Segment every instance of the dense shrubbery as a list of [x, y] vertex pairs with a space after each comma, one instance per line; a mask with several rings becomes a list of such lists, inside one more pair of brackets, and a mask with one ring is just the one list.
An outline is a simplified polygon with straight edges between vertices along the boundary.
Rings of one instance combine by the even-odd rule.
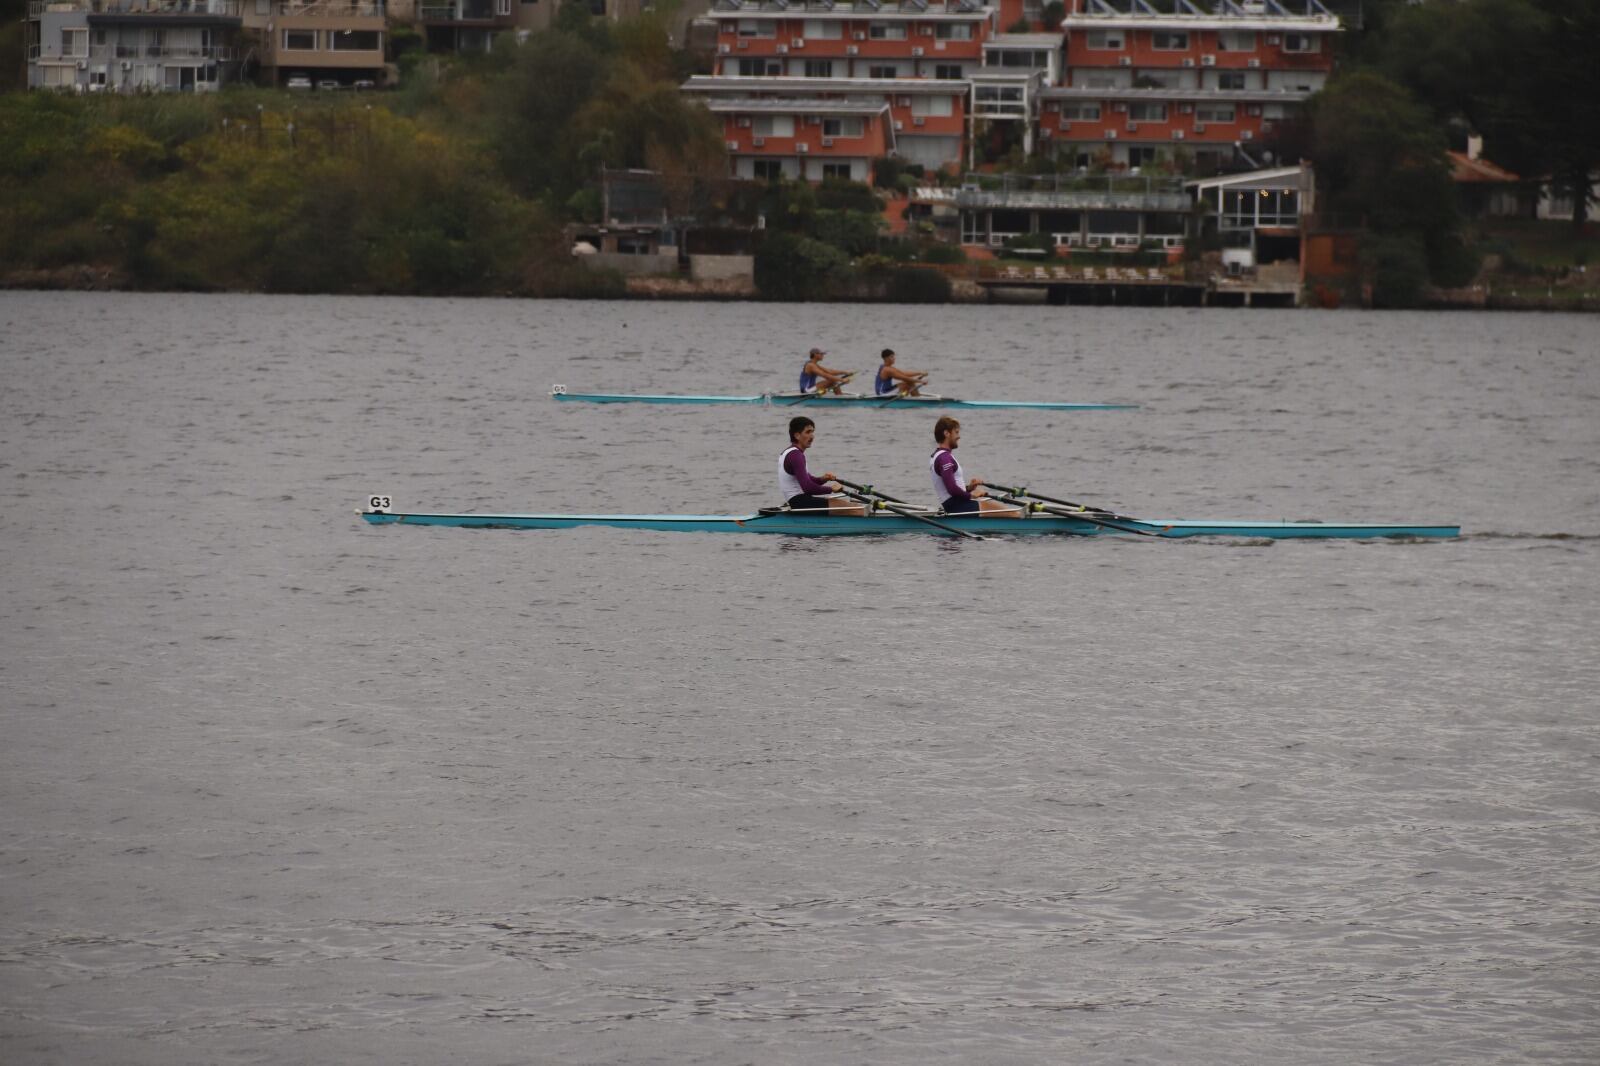
[[588, 18], [585, 5], [564, 5], [559, 27], [518, 44], [507, 36], [489, 57], [463, 57], [441, 68], [418, 61], [398, 93], [297, 96], [239, 86], [217, 94], [71, 97], [41, 92], [0, 96], [0, 272], [86, 264], [123, 273], [134, 286], [161, 289], [251, 289], [304, 292], [617, 294], [621, 279], [573, 265], [559, 229], [571, 206], [580, 212], [600, 167], [653, 167], [685, 187], [698, 175], [721, 175], [726, 167], [716, 120], [678, 93], [677, 63], [661, 25], [644, 19], [615, 25]]

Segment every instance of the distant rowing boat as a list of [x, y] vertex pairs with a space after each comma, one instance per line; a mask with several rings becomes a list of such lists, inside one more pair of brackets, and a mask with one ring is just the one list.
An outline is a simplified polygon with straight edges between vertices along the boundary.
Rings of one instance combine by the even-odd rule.
[[1136, 409], [1139, 405], [1114, 403], [972, 400], [936, 395], [902, 397], [897, 395], [879, 396], [861, 394], [773, 393], [740, 396], [583, 393], [569, 392], [563, 384], [551, 387], [551, 396], [559, 402], [577, 402], [607, 404], [628, 403], [688, 405], [764, 405], [780, 407], [829, 407], [885, 409], [976, 408], [997, 409], [1086, 410], [1119, 410]]
[[1051, 513], [1030, 513], [1021, 518], [948, 515], [926, 508], [907, 508], [900, 511], [876, 511], [860, 516], [797, 512], [784, 508], [767, 508], [750, 515], [634, 514], [464, 514], [399, 512], [367, 508], [360, 515], [372, 525], [398, 524], [493, 529], [568, 529], [590, 526], [652, 531], [777, 534], [799, 536], [871, 535], [932, 532], [947, 535], [1068, 535], [1133, 534], [1173, 539], [1214, 536], [1275, 539], [1449, 538], [1459, 536], [1459, 526], [1406, 523], [1346, 523], [1267, 521], [1144, 520], [1095, 512], [1083, 518]]

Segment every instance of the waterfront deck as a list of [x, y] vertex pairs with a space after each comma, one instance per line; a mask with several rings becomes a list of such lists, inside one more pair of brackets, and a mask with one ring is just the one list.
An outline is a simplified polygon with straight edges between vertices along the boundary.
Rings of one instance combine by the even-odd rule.
[[1215, 277], [1195, 282], [1159, 267], [1006, 267], [972, 280], [984, 290], [990, 302], [1036, 302], [1042, 294], [1045, 303], [1057, 305], [1168, 306], [1247, 306], [1293, 307], [1299, 304], [1300, 285], [1276, 279]]

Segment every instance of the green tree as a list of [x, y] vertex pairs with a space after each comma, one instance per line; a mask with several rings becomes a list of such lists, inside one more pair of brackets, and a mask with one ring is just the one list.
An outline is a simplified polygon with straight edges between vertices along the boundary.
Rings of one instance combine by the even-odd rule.
[[[1412, 89], [1440, 120], [1462, 119], [1484, 137], [1494, 160], [1528, 177], [1552, 176], [1558, 185], [1569, 190], [1587, 190], [1589, 176], [1600, 164], [1600, 15], [1600, 0], [1463, 0], [1447, 3], [1434, 0], [1393, 11], [1377, 59], [1386, 73]], [[1577, 195], [1574, 225], [1581, 228], [1587, 215], [1585, 196]]]
[[830, 294], [849, 277], [849, 262], [844, 252], [826, 243], [797, 234], [777, 232], [768, 234], [755, 256], [755, 281], [761, 293], [769, 299], [799, 301], [821, 298]]
[[1411, 238], [1426, 250], [1427, 268], [1442, 276], [1459, 246], [1459, 217], [1442, 132], [1427, 111], [1395, 83], [1370, 70], [1359, 70], [1334, 79], [1307, 104], [1312, 132], [1312, 152], [1325, 212], [1356, 217], [1378, 238]]

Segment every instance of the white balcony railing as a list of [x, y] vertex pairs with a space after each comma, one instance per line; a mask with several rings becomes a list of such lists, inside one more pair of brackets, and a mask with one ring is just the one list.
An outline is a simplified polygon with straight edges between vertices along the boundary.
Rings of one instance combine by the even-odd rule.
[[382, 18], [385, 14], [385, 4], [379, 0], [369, 0], [365, 2], [352, 2], [348, 0], [328, 0], [324, 2], [299, 3], [289, 0], [274, 5], [274, 13], [281, 16], [308, 16], [334, 18]]

